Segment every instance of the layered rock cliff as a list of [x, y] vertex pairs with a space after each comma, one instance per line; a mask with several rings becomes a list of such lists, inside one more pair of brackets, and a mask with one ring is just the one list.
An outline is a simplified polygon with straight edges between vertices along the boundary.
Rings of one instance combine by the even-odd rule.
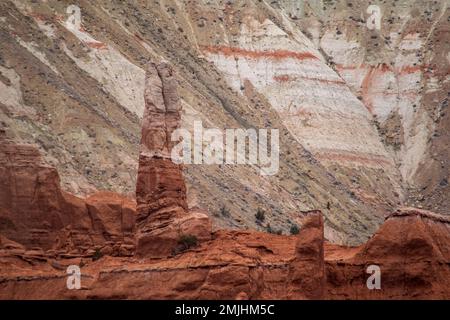
[[109, 254], [129, 256], [134, 253], [135, 203], [132, 199], [110, 192], [100, 192], [83, 199], [61, 190], [59, 176], [57, 170], [44, 162], [35, 146], [16, 144], [5, 137], [4, 130], [0, 141], [0, 172], [2, 176], [0, 191], [0, 235], [21, 245], [15, 254], [21, 255], [38, 254], [43, 257], [80, 256], [92, 257], [96, 252], [105, 252]]
[[443, 141], [448, 141], [448, 116], [446, 111], [449, 97], [449, 72], [450, 64], [449, 55], [450, 47], [448, 31], [450, 27], [450, 7], [448, 1], [387, 1], [383, 2], [363, 1], [354, 2], [346, 1], [322, 1], [323, 5], [315, 7], [305, 6], [303, 13], [295, 12], [292, 7], [292, 1], [286, 0], [281, 3], [279, 8], [286, 14], [297, 17], [293, 22], [315, 42], [317, 49], [321, 50], [332, 68], [337, 72], [372, 115], [383, 142], [399, 169], [402, 179], [407, 203], [444, 213], [448, 213], [448, 144]]
[[[15, 142], [37, 143], [44, 158], [60, 172], [62, 189], [83, 197], [101, 189], [133, 195], [138, 170], [140, 127], [145, 108], [144, 86], [147, 61], [167, 61], [175, 69], [182, 110], [180, 127], [192, 130], [193, 120], [200, 120], [208, 128], [275, 128], [280, 130], [280, 170], [275, 176], [262, 177], [254, 166], [190, 165], [183, 168], [186, 180], [188, 206], [206, 208], [216, 228], [267, 230], [267, 224], [287, 234], [297, 219], [295, 212], [320, 209], [324, 212], [326, 239], [358, 245], [376, 231], [386, 215], [399, 205], [412, 204], [444, 213], [448, 212], [447, 120], [448, 68], [448, 11], [445, 1], [387, 1], [379, 6], [382, 10], [381, 31], [367, 28], [369, 2], [331, 1], [212, 1], [208, 2], [167, 0], [152, 4], [103, 1], [48, 1], [44, 2], [7, 0], [0, 4], [0, 121]], [[259, 208], [266, 212], [267, 222], [262, 225], [253, 217]]]
[[[289, 236], [253, 231], [225, 230], [211, 231], [208, 218], [187, 208], [184, 181], [181, 166], [172, 162], [167, 153], [170, 143], [164, 138], [178, 126], [179, 114], [177, 92], [171, 68], [165, 63], [148, 66], [145, 108], [136, 192], [137, 204], [137, 218], [130, 200], [113, 193], [101, 193], [84, 199], [62, 192], [57, 171], [44, 163], [35, 147], [15, 144], [4, 137], [5, 131], [1, 130], [0, 169], [9, 180], [3, 185], [0, 200], [0, 299], [11, 299], [264, 299], [450, 299], [450, 220], [445, 216], [413, 208], [403, 208], [391, 215], [368, 242], [358, 247], [344, 247], [326, 242], [323, 215], [319, 210], [295, 213], [301, 227], [298, 234]], [[67, 284], [67, 266], [80, 268], [80, 288], [70, 288]], [[377, 266], [380, 286], [374, 289], [368, 285], [368, 266]]]

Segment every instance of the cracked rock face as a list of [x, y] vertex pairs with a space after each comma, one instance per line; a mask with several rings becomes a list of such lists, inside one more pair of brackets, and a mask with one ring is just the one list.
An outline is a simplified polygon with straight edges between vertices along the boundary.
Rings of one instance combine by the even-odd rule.
[[[172, 162], [170, 155], [173, 144], [171, 137], [173, 131], [179, 127], [181, 118], [179, 100], [175, 79], [172, 75], [172, 69], [166, 64], [159, 64], [149, 63], [146, 75], [145, 104], [144, 117], [142, 123], [142, 134], [139, 161], [138, 177], [136, 188], [136, 196], [138, 208], [138, 224], [142, 225], [148, 220], [158, 220], [153, 216], [164, 210], [168, 216], [171, 212], [176, 215], [179, 211], [183, 212], [187, 209], [186, 196], [186, 188], [183, 178], [181, 165]], [[172, 217], [166, 216], [167, 220]]]

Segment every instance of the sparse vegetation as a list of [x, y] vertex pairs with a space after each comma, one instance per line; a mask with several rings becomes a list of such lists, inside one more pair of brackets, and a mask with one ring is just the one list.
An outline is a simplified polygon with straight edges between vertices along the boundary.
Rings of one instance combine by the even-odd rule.
[[198, 240], [196, 236], [194, 235], [186, 234], [184, 234], [180, 236], [178, 240], [178, 243], [180, 246], [181, 251], [184, 251], [189, 249], [198, 245]]
[[273, 234], [282, 235], [282, 230], [280, 229], [276, 229], [271, 227], [270, 223], [268, 223], [266, 227], [267, 232]]
[[264, 222], [265, 220], [265, 211], [263, 209], [259, 208], [258, 208], [257, 213], [255, 215], [256, 221], [259, 222]]
[[293, 224], [290, 228], [290, 234], [292, 235], [296, 235], [298, 234], [300, 230], [298, 226], [294, 224], [294, 226]]
[[224, 206], [223, 205], [220, 209], [220, 214], [224, 217], [230, 217], [230, 211]]
[[95, 261], [96, 261], [103, 257], [103, 253], [101, 252], [99, 248], [96, 248], [94, 253], [92, 257], [92, 260]]

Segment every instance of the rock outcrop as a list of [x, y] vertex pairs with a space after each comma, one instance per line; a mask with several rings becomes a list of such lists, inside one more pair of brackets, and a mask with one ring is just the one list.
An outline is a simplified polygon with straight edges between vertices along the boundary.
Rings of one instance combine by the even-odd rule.
[[32, 249], [41, 250], [50, 256], [71, 254], [76, 256], [83, 255], [92, 256], [97, 249], [106, 254], [125, 255], [133, 255], [134, 248], [135, 204], [133, 200], [117, 194], [106, 192], [95, 194], [85, 199], [74, 196], [61, 190], [59, 176], [57, 170], [45, 163], [35, 146], [23, 144], [16, 144], [3, 137], [0, 143], [0, 174], [2, 178], [0, 185], [0, 232], [2, 236], [21, 245], [28, 250]]
[[146, 71], [145, 107], [142, 125], [142, 133], [138, 174], [136, 189], [137, 211], [137, 255], [155, 257], [168, 256], [174, 253], [181, 237], [186, 236], [193, 237], [197, 240], [206, 240], [210, 238], [212, 226], [208, 216], [200, 212], [188, 212], [185, 183], [183, 178], [182, 165], [174, 163], [171, 158], [171, 150], [178, 141], [172, 141], [172, 134], [180, 125], [181, 117], [180, 113], [181, 109], [180, 100], [177, 90], [177, 83], [171, 67], [165, 63], [156, 64], [150, 63]]
[[[374, 299], [450, 299], [450, 218], [427, 211], [413, 208], [402, 208], [390, 215], [382, 226], [367, 243], [356, 249], [340, 248], [329, 246], [330, 256], [326, 257], [327, 285], [327, 298]], [[381, 283], [381, 289], [368, 290], [365, 280], [370, 275], [366, 273], [368, 265], [375, 265], [380, 267]]]
[[17, 270], [7, 270], [2, 267], [11, 263], [20, 264], [11, 258], [0, 257], [0, 266], [4, 273], [0, 275], [0, 298], [44, 298], [43, 291], [37, 287], [37, 283], [45, 283], [46, 290], [45, 297], [52, 298], [92, 298], [151, 299], [317, 299], [323, 298], [325, 278], [323, 254], [323, 221], [320, 213], [316, 212], [305, 218], [305, 226], [297, 236], [283, 236], [259, 232], [222, 230], [215, 232], [212, 240], [203, 242], [170, 258], [157, 259], [141, 258], [137, 261], [133, 259], [105, 257], [97, 261], [85, 261], [85, 265], [82, 269], [82, 284], [86, 290], [66, 290], [64, 278], [45, 264], [40, 265], [42, 275], [31, 278], [32, 270], [27, 267]]
[[311, 299], [319, 299], [323, 298], [325, 287], [324, 241], [324, 226], [322, 213], [318, 211], [307, 212], [307, 214], [302, 225], [302, 231], [297, 238], [295, 249], [295, 258], [290, 266], [291, 272], [289, 280], [291, 284], [292, 291], [288, 293], [288, 297], [292, 299], [306, 298]]
[[[449, 281], [450, 277], [449, 257], [450, 246], [448, 218], [415, 209], [404, 209], [391, 215], [369, 242], [359, 247], [349, 248], [323, 242], [323, 220], [320, 212], [311, 212], [305, 217], [302, 230], [295, 236], [286, 236], [250, 231], [219, 230], [213, 233], [213, 238], [168, 258], [159, 259], [144, 257], [137, 260], [125, 257], [106, 257], [93, 261], [85, 259], [81, 268], [83, 290], [68, 290], [66, 286], [65, 265], [81, 263], [67, 258], [49, 262], [30, 251], [25, 257], [14, 254], [21, 245], [0, 237], [0, 298], [29, 299], [51, 298], [56, 299], [211, 299], [450, 299]], [[367, 268], [371, 265], [379, 266], [381, 273], [381, 289], [371, 289], [367, 288]]]
[[[324, 293], [325, 275], [323, 255], [323, 220], [320, 212], [315, 212], [305, 218], [304, 227], [297, 236], [282, 236], [257, 232], [231, 231], [220, 230], [213, 234], [213, 239], [170, 259], [162, 259], [151, 263], [147, 260], [138, 266], [124, 266], [120, 268], [105, 270], [99, 280], [87, 294], [91, 297], [106, 298], [112, 295], [137, 299], [257, 299], [321, 299]], [[155, 290], [148, 290], [145, 285], [149, 280]]]

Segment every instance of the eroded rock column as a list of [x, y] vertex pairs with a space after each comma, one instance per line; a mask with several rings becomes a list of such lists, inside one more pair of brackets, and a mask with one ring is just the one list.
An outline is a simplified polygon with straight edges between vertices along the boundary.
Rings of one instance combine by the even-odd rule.
[[136, 190], [136, 196], [138, 207], [138, 225], [149, 227], [149, 222], [157, 220], [161, 222], [169, 220], [178, 213], [183, 212], [187, 209], [186, 194], [186, 189], [182, 174], [181, 165], [173, 163], [170, 157], [170, 151], [173, 145], [171, 141], [171, 133], [178, 128], [181, 120], [179, 99], [176, 89], [176, 81], [172, 74], [171, 68], [166, 64], [157, 65], [149, 63], [146, 74], [145, 107], [142, 128], [138, 175]]
[[138, 176], [136, 188], [137, 212], [137, 256], [161, 257], [173, 254], [179, 240], [184, 235], [194, 236], [199, 240], [210, 237], [210, 221], [206, 215], [199, 213], [188, 213], [188, 209], [186, 197], [186, 188], [182, 172], [182, 166], [171, 161], [171, 149], [178, 141], [171, 141], [171, 134], [180, 126], [181, 118], [181, 111], [180, 100], [177, 90], [177, 83], [171, 67], [166, 63], [149, 63], [146, 73], [145, 107], [142, 125], [142, 133], [139, 162]]

